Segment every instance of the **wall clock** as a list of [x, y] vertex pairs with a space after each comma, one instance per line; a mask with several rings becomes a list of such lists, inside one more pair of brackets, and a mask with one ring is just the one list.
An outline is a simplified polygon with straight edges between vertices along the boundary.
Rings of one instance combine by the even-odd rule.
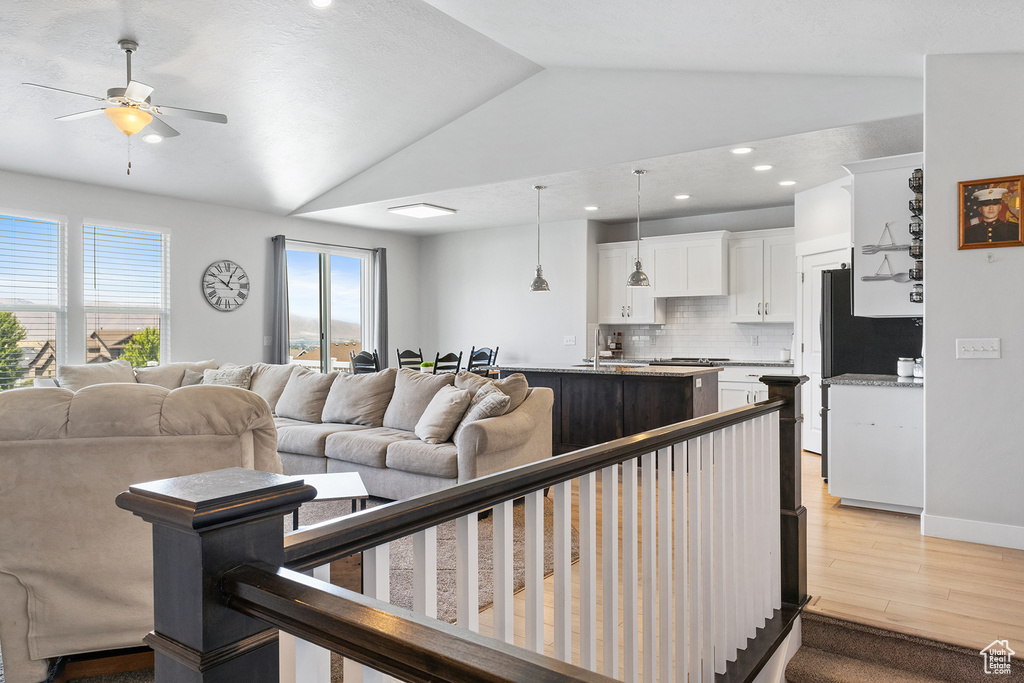
[[204, 295], [209, 304], [217, 310], [225, 312], [235, 310], [245, 303], [249, 296], [250, 290], [250, 283], [247, 275], [242, 267], [230, 260], [220, 260], [210, 264], [204, 273], [201, 284]]

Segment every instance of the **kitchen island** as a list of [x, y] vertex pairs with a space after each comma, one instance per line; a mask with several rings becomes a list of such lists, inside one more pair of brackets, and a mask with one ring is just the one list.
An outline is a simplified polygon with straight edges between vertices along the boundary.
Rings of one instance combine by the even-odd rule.
[[499, 365], [498, 369], [502, 377], [515, 373], [524, 373], [530, 386], [550, 387], [554, 393], [552, 428], [553, 452], [559, 454], [693, 418], [714, 413], [718, 410], [718, 377], [721, 367], [686, 366], [682, 367], [603, 365], [597, 369], [589, 365], [534, 364], [530, 365]]

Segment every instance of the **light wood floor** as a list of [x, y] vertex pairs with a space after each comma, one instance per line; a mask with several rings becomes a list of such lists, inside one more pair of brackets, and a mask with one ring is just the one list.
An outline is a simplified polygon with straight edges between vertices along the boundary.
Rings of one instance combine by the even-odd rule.
[[921, 536], [917, 516], [839, 506], [839, 499], [830, 496], [820, 476], [820, 457], [805, 451], [803, 458], [803, 500], [808, 512], [808, 591], [813, 597], [807, 610], [949, 643], [980, 649], [997, 639], [1009, 639], [1011, 646], [1024, 645], [1024, 551]]

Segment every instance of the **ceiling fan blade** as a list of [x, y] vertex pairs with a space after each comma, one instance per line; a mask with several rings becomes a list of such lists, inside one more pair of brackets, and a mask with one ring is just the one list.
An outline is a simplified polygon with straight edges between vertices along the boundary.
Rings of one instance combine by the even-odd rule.
[[89, 98], [98, 101], [106, 101], [105, 97], [99, 97], [82, 93], [66, 90], [48, 86], [31, 83], [21, 83], [24, 85], [67, 93]]
[[125, 98], [139, 102], [144, 102], [148, 96], [152, 93], [153, 89], [151, 86], [132, 80], [129, 83], [125, 91], [124, 96]]
[[63, 121], [74, 120], [97, 115], [104, 112], [105, 108], [95, 109], [58, 117], [54, 120]]
[[226, 115], [221, 114], [181, 108], [158, 105], [152, 105], [151, 110], [161, 115], [178, 116], [219, 123], [227, 123], [227, 119]]
[[174, 137], [181, 134], [173, 128], [155, 116], [154, 116], [147, 126], [148, 132], [156, 134], [166, 138]]

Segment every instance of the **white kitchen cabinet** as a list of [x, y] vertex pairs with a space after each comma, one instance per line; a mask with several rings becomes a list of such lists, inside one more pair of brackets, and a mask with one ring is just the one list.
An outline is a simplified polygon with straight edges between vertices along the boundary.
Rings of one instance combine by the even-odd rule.
[[[854, 246], [853, 260], [854, 288], [853, 295], [854, 315], [870, 317], [906, 317], [923, 315], [923, 305], [911, 302], [909, 296], [914, 282], [876, 281], [862, 281], [861, 276], [875, 274], [881, 266], [883, 274], [888, 273], [883, 266], [886, 257], [892, 273], [906, 273], [915, 265], [907, 250], [897, 251], [882, 251], [875, 254], [862, 254], [861, 247], [868, 245], [893, 242], [898, 245], [910, 245], [911, 237], [908, 228], [911, 216], [908, 203], [916, 195], [909, 189], [908, 180], [914, 169], [923, 167], [923, 154], [915, 153], [846, 164], [843, 166], [853, 174], [852, 191], [852, 231]], [[883, 234], [887, 225], [889, 229], [884, 239]], [[927, 234], [927, 216], [925, 222]]]
[[[636, 254], [636, 247], [635, 243], [598, 244], [598, 324], [664, 324], [666, 304], [664, 299], [654, 299], [653, 287], [639, 288], [629, 288], [625, 286], [629, 275], [633, 271]], [[647, 266], [651, 248], [642, 242], [640, 252], [645, 271], [650, 276]]]
[[792, 323], [795, 319], [796, 285], [797, 280], [794, 237], [792, 229], [754, 231], [735, 238], [730, 241], [728, 252], [729, 294], [729, 322], [778, 323]]
[[719, 412], [745, 406], [768, 399], [768, 389], [766, 385], [760, 382], [758, 378], [765, 375], [793, 375], [793, 367], [737, 366], [728, 366], [723, 369], [718, 378], [719, 396]]
[[644, 260], [645, 270], [652, 278], [654, 296], [658, 298], [697, 296], [712, 296], [728, 294], [728, 233], [724, 231], [647, 238], [643, 242], [652, 251], [649, 260]]
[[843, 504], [919, 514], [923, 507], [923, 389], [919, 386], [898, 387], [847, 385], [832, 384], [829, 388], [828, 441], [829, 493], [841, 499]]

